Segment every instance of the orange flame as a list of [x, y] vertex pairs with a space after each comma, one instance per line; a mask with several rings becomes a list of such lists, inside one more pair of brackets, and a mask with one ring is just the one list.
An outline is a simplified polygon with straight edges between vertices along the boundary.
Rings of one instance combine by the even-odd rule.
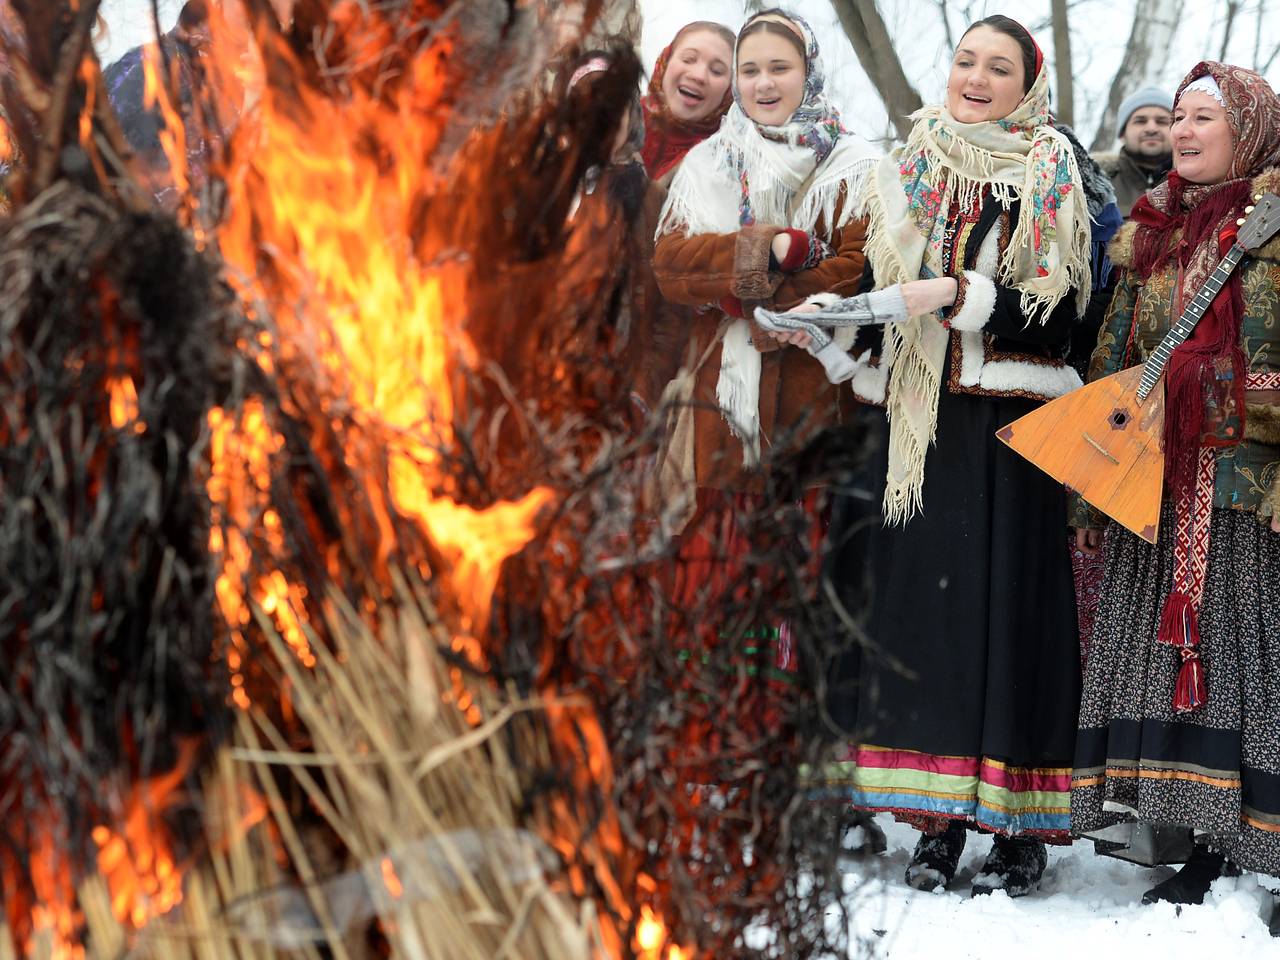
[[138, 930], [153, 918], [164, 914], [182, 901], [181, 873], [171, 851], [171, 843], [158, 817], [176, 801], [179, 788], [195, 761], [197, 742], [189, 739], [182, 744], [177, 764], [171, 771], [135, 785], [127, 802], [121, 833], [99, 824], [90, 834], [98, 848], [97, 865], [108, 886], [113, 913], [121, 923]]
[[308, 619], [305, 587], [291, 583], [277, 570], [255, 577], [251, 536], [263, 537], [272, 556], [283, 557], [286, 548], [279, 514], [270, 505], [273, 456], [283, 448], [284, 439], [270, 427], [262, 401], [249, 400], [235, 417], [216, 407], [207, 416], [210, 431], [211, 471], [207, 487], [214, 510], [209, 543], [211, 552], [222, 558], [222, 569], [214, 588], [219, 607], [230, 629], [230, 646], [226, 654], [232, 683], [231, 700], [243, 710], [251, 706], [241, 667], [248, 643], [244, 632], [251, 619], [249, 600], [256, 602], [274, 621], [279, 632], [305, 666], [313, 666], [316, 662], [303, 628]]
[[[442, 130], [439, 106], [450, 43], [439, 38], [432, 49], [417, 57], [403, 95], [393, 104], [356, 89], [343, 99], [319, 95], [300, 82], [283, 94], [243, 72], [257, 60], [237, 56], [221, 70], [260, 95], [242, 121], [228, 169], [229, 215], [218, 233], [221, 248], [247, 301], [269, 303], [284, 340], [278, 355], [290, 361], [310, 359], [333, 402], [329, 413], [383, 439], [390, 504], [375, 503], [381, 534], [378, 561], [384, 563], [398, 544], [391, 511], [419, 522], [446, 560], [449, 582], [464, 611], [463, 632], [481, 631], [501, 563], [531, 540], [536, 517], [552, 497], [548, 489], [533, 490], [519, 500], [476, 510], [447, 495], [441, 455], [454, 445], [451, 365], [474, 365], [478, 354], [462, 328], [467, 277], [460, 264], [427, 259], [439, 253], [421, 233], [421, 209], [439, 185], [427, 162]], [[350, 449], [348, 462], [375, 470], [370, 451]], [[274, 278], [261, 275], [265, 250], [274, 256]], [[273, 55], [292, 65], [292, 54], [283, 50]]]
[[170, 86], [163, 75], [163, 55], [158, 43], [153, 42], [144, 46], [142, 62], [144, 77], [144, 105], [148, 111], [158, 111], [164, 121], [159, 131], [159, 141], [169, 166], [169, 173], [180, 197], [190, 197], [190, 180], [187, 160], [186, 127], [170, 96]]
[[384, 856], [380, 863], [381, 876], [384, 885], [392, 899], [398, 900], [402, 898], [404, 891], [403, 885], [390, 858]]
[[637, 925], [636, 934], [637, 946], [641, 955], [646, 960], [654, 960], [658, 957], [667, 937], [665, 925], [654, 913], [650, 905], [644, 905], [641, 910], [641, 916]]
[[130, 427], [139, 434], [145, 431], [145, 424], [138, 421], [139, 410], [137, 393], [133, 380], [126, 376], [108, 378], [107, 383], [111, 425], [120, 431]]
[[33, 825], [33, 833], [37, 836], [36, 847], [32, 854], [30, 868], [35, 903], [31, 910], [31, 944], [48, 944], [48, 954], [51, 960], [81, 960], [86, 955], [80, 939], [81, 914], [73, 907], [74, 889], [69, 862], [66, 857], [65, 846], [56, 843], [52, 831]]
[[[687, 950], [676, 945], [668, 943], [668, 932], [663, 919], [647, 904], [641, 907], [641, 912], [636, 926], [635, 943], [638, 960], [693, 960], [694, 953], [691, 948]], [[640, 880], [649, 879], [641, 875]]]

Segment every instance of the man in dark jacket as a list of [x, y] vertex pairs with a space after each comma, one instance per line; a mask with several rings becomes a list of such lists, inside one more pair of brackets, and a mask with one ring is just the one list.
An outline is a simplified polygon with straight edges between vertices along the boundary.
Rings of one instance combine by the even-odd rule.
[[1112, 181], [1120, 210], [1127, 218], [1133, 205], [1142, 194], [1162, 181], [1172, 167], [1171, 137], [1172, 97], [1168, 92], [1156, 87], [1147, 87], [1132, 94], [1123, 101], [1118, 114], [1119, 136], [1123, 145], [1117, 153], [1096, 155], [1095, 159]]

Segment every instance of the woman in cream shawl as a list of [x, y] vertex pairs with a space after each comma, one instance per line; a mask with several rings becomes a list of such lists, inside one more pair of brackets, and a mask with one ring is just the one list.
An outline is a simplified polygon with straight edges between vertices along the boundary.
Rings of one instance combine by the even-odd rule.
[[920, 110], [908, 142], [880, 163], [864, 194], [870, 224], [866, 250], [879, 288], [898, 288], [905, 309], [885, 327], [884, 349], [855, 384], [864, 397], [887, 407], [887, 465], [882, 459], [884, 527], [872, 531], [869, 565], [850, 561], [836, 576], [852, 582], [871, 574], [870, 651], [861, 668], [855, 740], [832, 774], [861, 811], [890, 811], [923, 832], [906, 874], [909, 885], [929, 890], [951, 882], [970, 827], [996, 834], [992, 851], [974, 884], [975, 894], [1002, 888], [1015, 897], [1035, 889], [1046, 863], [1045, 842], [1069, 843], [1069, 788], [1080, 681], [1070, 561], [1061, 547], [1067, 520], [1063, 489], [997, 442], [996, 431], [1043, 401], [1080, 385], [1066, 359], [1069, 337], [1090, 289], [1089, 218], [1072, 146], [1053, 126], [1048, 111], [1048, 71], [1027, 30], [1006, 17], [990, 17], [968, 28], [953, 57], [945, 105]]

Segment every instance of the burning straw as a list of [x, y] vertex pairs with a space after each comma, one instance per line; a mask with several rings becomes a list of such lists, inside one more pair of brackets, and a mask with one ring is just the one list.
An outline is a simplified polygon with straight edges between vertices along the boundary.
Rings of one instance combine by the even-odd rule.
[[[537, 4], [307, 1], [282, 31], [265, 0], [246, 0], [252, 35], [216, 21], [193, 88], [163, 51], [146, 59], [149, 108], [164, 120], [163, 213], [153, 210], [154, 157], [135, 156], [109, 107], [86, 35], [97, 4], [15, 3], [3, 100], [20, 157], [13, 218], [0, 227], [5, 451], [0, 479], [0, 555], [15, 571], [0, 624], [0, 792], [8, 942], [30, 955], [184, 956], [641, 957], [817, 956], [842, 945], [834, 819], [809, 800], [801, 770], [824, 759], [823, 676], [849, 625], [836, 623], [816, 583], [814, 513], [802, 504], [805, 488], [848, 468], [842, 445], [820, 445], [772, 464], [770, 488], [737, 517], [750, 550], [697, 592], [643, 492], [666, 409], [641, 423], [626, 395], [649, 330], [637, 257], [648, 232], [626, 168], [607, 155], [641, 75], [633, 53], [619, 44], [590, 98], [572, 95], [554, 24]], [[581, 30], [599, 22], [602, 4], [584, 3]]]
[[[140, 954], [161, 959], [312, 954], [318, 949], [338, 958], [371, 956], [368, 932], [374, 920], [392, 956], [496, 960], [506, 957], [585, 958], [592, 956], [591, 919], [571, 897], [549, 884], [555, 858], [537, 835], [521, 827], [526, 786], [514, 754], [546, 755], [546, 745], [519, 717], [542, 706], [534, 701], [502, 701], [494, 692], [478, 687], [476, 704], [487, 719], [474, 728], [457, 708], [441, 701], [450, 686], [449, 668], [437, 650], [448, 647], [449, 635], [425, 594], [402, 585], [382, 610], [376, 630], [335, 596], [335, 619], [327, 625], [334, 652], [317, 642], [317, 668], [307, 671], [268, 621], [260, 624], [276, 665], [288, 679], [310, 748], [299, 752], [263, 710], [241, 715], [234, 746], [221, 754], [206, 789], [210, 864], [189, 880], [183, 910], [146, 927], [134, 945]], [[125, 942], [125, 933], [107, 910], [90, 923], [92, 945]], [[303, 797], [320, 822], [286, 801], [291, 795]]]

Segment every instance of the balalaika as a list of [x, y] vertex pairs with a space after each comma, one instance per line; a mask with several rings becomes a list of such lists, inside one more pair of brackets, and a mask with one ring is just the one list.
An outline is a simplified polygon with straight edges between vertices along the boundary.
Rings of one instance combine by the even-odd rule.
[[997, 432], [997, 436], [1015, 451], [1080, 494], [1087, 502], [1148, 542], [1154, 543], [1158, 534], [1164, 463], [1162, 444], [1165, 394], [1162, 376], [1172, 352], [1188, 338], [1242, 258], [1280, 231], [1280, 199], [1270, 193], [1257, 197], [1240, 224], [1235, 242], [1144, 364], [1095, 381], [1041, 407]]

